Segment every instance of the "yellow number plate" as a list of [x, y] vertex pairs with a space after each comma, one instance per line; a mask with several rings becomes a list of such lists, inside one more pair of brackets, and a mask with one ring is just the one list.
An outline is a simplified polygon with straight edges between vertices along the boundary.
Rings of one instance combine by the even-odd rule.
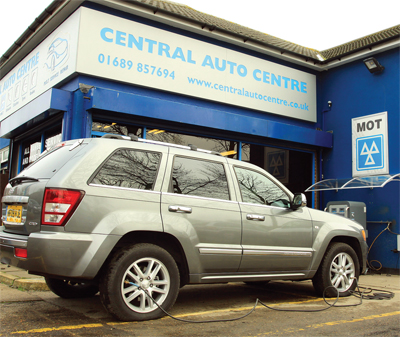
[[7, 209], [7, 220], [8, 222], [21, 223], [22, 219], [22, 206], [8, 206]]

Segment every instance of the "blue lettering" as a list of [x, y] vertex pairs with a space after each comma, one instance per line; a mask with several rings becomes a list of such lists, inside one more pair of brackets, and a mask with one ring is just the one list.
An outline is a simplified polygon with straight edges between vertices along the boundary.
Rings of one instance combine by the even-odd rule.
[[160, 42], [158, 46], [158, 55], [162, 57], [163, 51], [167, 57], [170, 58], [171, 58], [169, 51], [170, 50], [170, 46], [168, 44], [162, 43]]
[[192, 51], [190, 50], [188, 50], [187, 57], [187, 62], [189, 63], [196, 64], [196, 60], [195, 62], [192, 58]]
[[133, 44], [135, 44], [136, 48], [141, 51], [143, 50], [143, 37], [139, 37], [139, 40], [136, 40], [136, 39], [133, 35], [129, 34], [128, 37], [128, 47], [131, 48], [133, 47]]
[[120, 31], [116, 31], [116, 38], [115, 43], [119, 45], [123, 46], [127, 45], [125, 43], [125, 39], [126, 33]]
[[301, 90], [300, 91], [304, 93], [307, 93], [307, 83], [303, 82], [301, 82], [300, 86]]
[[233, 74], [234, 72], [234, 68], [237, 64], [233, 62], [229, 61], [226, 62], [230, 65], [230, 74]]
[[269, 81], [269, 77], [270, 73], [268, 72], [263, 71], [263, 82], [268, 84], [270, 83]]
[[285, 86], [286, 90], [288, 87], [288, 83], [290, 80], [290, 78], [284, 77], [281, 78], [284, 80], [285, 84], [284, 88]]
[[226, 60], [222, 60], [222, 66], [219, 66], [219, 58], [215, 58], [215, 66], [217, 70], [221, 71], [225, 71], [226, 67]]
[[253, 72], [253, 78], [257, 81], [261, 81], [261, 78], [257, 77], [257, 75], [261, 73], [261, 70], [257, 69], [256, 68]]
[[272, 73], [271, 76], [271, 85], [274, 85], [276, 83], [280, 88], [281, 86], [281, 78], [280, 74], [277, 78], [276, 75]]
[[239, 65], [237, 69], [238, 73], [241, 77], [245, 77], [247, 74], [247, 68], [243, 65]]
[[174, 59], [178, 58], [182, 60], [184, 62], [186, 62], [182, 49], [179, 47], [177, 47], [174, 52], [172, 56], [172, 59]]
[[207, 54], [203, 61], [202, 66], [203, 67], [208, 66], [212, 69], [214, 69], [213, 63], [211, 57], [208, 55]]
[[148, 44], [148, 51], [149, 53], [153, 53], [153, 46], [157, 44], [157, 41], [156, 41], [149, 39], [145, 39], [145, 42], [149, 43]]
[[299, 82], [296, 80], [292, 79], [291, 82], [291, 90], [294, 90], [296, 88], [297, 91], [300, 91], [299, 86]]
[[111, 38], [109, 38], [105, 35], [108, 33], [114, 34], [113, 33], [115, 32], [110, 28], [103, 28], [100, 33], [101, 37], [105, 42], [109, 42], [109, 43], [113, 42], [113, 39]]

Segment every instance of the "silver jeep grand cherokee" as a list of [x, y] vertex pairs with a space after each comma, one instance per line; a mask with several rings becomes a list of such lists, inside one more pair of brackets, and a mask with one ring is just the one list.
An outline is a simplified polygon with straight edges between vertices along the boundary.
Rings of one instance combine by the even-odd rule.
[[335, 287], [342, 297], [356, 287], [356, 280], [365, 269], [367, 247], [362, 226], [345, 218], [305, 207], [305, 196], [301, 194], [294, 195], [268, 173], [251, 164], [223, 157], [206, 150], [121, 136], [109, 136], [98, 139], [85, 139], [64, 142], [43, 155], [34, 163], [8, 183], [2, 202], [2, 225], [0, 229], [0, 262], [25, 269], [34, 274], [44, 276], [49, 287], [55, 294], [65, 298], [94, 296], [99, 290], [104, 307], [118, 319], [127, 321], [159, 318], [164, 315], [159, 306], [168, 311], [173, 306], [180, 288], [186, 284], [242, 281], [247, 283], [274, 280], [295, 280], [312, 279], [316, 291], [320, 296], [326, 288], [326, 296], [336, 296]]

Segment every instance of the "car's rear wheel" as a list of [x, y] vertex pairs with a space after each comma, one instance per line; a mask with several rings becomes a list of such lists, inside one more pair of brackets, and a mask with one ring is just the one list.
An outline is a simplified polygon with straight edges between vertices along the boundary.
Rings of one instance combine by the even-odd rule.
[[63, 298], [82, 298], [91, 297], [95, 295], [99, 290], [98, 285], [91, 283], [83, 283], [75, 282], [67, 280], [58, 279], [46, 277], [45, 280], [47, 285], [52, 292], [59, 296]]
[[353, 248], [347, 244], [339, 242], [333, 242], [328, 248], [318, 270], [313, 279], [313, 284], [316, 291], [321, 297], [324, 293], [326, 297], [336, 297], [338, 292], [340, 297], [348, 296], [356, 288], [360, 270], [358, 257]]
[[129, 248], [119, 251], [112, 259], [107, 270], [103, 276], [100, 285], [101, 300], [106, 309], [117, 318], [124, 321], [143, 320], [147, 320], [159, 318], [166, 314], [158, 307], [160, 306], [167, 312], [173, 305], [177, 297], [179, 289], [179, 271], [175, 261], [167, 251], [156, 245], [143, 243], [135, 245]]

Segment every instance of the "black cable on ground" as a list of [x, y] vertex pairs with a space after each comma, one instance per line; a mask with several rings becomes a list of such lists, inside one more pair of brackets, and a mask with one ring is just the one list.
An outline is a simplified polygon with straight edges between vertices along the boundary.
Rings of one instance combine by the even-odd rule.
[[[175, 320], [186, 323], [210, 323], [227, 322], [236, 321], [244, 318], [248, 316], [255, 311], [258, 304], [275, 311], [292, 312], [319, 312], [324, 311], [330, 309], [334, 307], [349, 307], [358, 306], [362, 304], [363, 299], [374, 300], [389, 300], [394, 297], [394, 293], [390, 291], [363, 287], [359, 287], [357, 279], [355, 279], [357, 286], [356, 285], [357, 291], [351, 291], [351, 295], [356, 297], [360, 299], [359, 303], [354, 304], [342, 305], [337, 305], [339, 298], [339, 293], [335, 287], [331, 286], [324, 289], [323, 296], [323, 300], [328, 306], [324, 308], [318, 309], [285, 309], [275, 308], [267, 305], [257, 298], [253, 307], [249, 312], [239, 317], [235, 318], [228, 319], [208, 320], [202, 320], [198, 321], [192, 320], [188, 320], [175, 317], [170, 314], [159, 305], [152, 297], [147, 290], [141, 288], [134, 283], [130, 282], [130, 284], [138, 287], [138, 290], [143, 290], [146, 295], [156, 304], [159, 309], [163, 311], [166, 315]], [[332, 288], [331, 287], [336, 289], [337, 295], [336, 299], [332, 304], [328, 302], [325, 296], [326, 289]], [[367, 294], [372, 293], [372, 291], [380, 291], [380, 293], [373, 293], [373, 295], [364, 295]], [[361, 293], [360, 288], [364, 289]]]

